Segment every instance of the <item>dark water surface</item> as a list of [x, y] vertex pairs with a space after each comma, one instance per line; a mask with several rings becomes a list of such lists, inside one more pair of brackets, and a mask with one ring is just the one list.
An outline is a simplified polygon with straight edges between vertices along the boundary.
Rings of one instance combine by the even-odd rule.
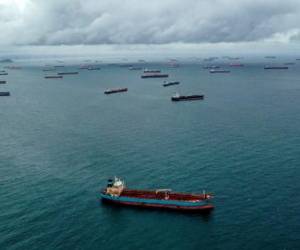
[[[9, 90], [12, 97], [0, 97], [0, 249], [223, 249], [300, 249], [300, 69], [299, 65], [291, 66], [289, 70], [267, 71], [260, 64], [250, 64], [243, 68], [234, 68], [230, 74], [210, 74], [198, 65], [187, 64], [177, 68], [153, 65], [171, 74], [171, 79], [181, 81], [180, 85], [162, 88], [162, 79], [140, 79], [140, 72], [114, 66], [103, 66], [100, 71], [80, 71], [79, 75], [65, 76], [63, 80], [45, 80], [40, 67], [25, 67], [21, 70], [9, 70], [8, 84], [0, 86], [0, 91]], [[170, 188], [174, 190], [200, 192], [204, 189], [215, 193], [215, 209], [209, 216], [154, 210], [145, 210], [107, 206], [99, 202], [99, 191], [106, 183], [106, 179], [115, 175], [125, 178], [128, 186], [134, 188]], [[205, 101], [171, 103], [170, 96], [176, 91], [185, 94], [205, 94]], [[129, 87], [128, 93], [105, 96], [102, 91], [110, 87]]]

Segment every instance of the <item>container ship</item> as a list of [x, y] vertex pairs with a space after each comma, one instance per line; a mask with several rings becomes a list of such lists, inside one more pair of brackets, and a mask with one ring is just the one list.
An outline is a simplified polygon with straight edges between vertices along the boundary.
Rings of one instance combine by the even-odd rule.
[[167, 86], [177, 85], [181, 83], [178, 81], [174, 81], [172, 82], [165, 82], [163, 85], [163, 87], [169, 87]]
[[171, 97], [171, 101], [189, 101], [198, 100], [202, 100], [204, 99], [204, 95], [180, 95], [177, 93]]
[[140, 77], [143, 78], [166, 78], [170, 75], [166, 74], [154, 73], [148, 73], [144, 74]]
[[288, 69], [288, 67], [286, 66], [265, 66], [264, 68], [265, 70], [276, 69]]
[[116, 89], [109, 89], [103, 92], [106, 94], [111, 94], [123, 92], [127, 92], [128, 90], [128, 88], [120, 88]]
[[0, 84], [6, 84], [6, 81], [4, 80], [0, 80]]
[[8, 73], [6, 72], [0, 72], [0, 75], [8, 75]]
[[107, 185], [105, 189], [101, 191], [101, 197], [103, 201], [106, 201], [121, 205], [133, 206], [151, 208], [161, 208], [177, 210], [192, 211], [211, 211], [214, 207], [210, 201], [213, 195], [203, 192], [203, 194], [193, 194], [172, 192], [172, 190], [168, 189], [146, 190], [142, 190], [130, 189], [126, 188], [124, 181], [120, 179], [115, 177], [114, 179], [109, 179]]

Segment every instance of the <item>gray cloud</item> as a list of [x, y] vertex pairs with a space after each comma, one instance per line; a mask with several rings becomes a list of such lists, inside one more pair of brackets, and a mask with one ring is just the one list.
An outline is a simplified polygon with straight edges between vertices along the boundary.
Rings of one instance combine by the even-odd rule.
[[294, 0], [200, 0], [154, 0], [148, 1], [134, 0], [24, 0], [26, 4], [21, 9], [12, 4], [0, 4], [0, 14], [1, 36], [0, 43], [8, 45], [54, 45], [65, 44], [69, 45], [82, 44], [153, 44], [174, 43], [178, 42], [185, 43], [209, 43], [258, 41], [268, 39], [285, 38], [292, 41], [299, 40], [300, 35], [300, 0]]

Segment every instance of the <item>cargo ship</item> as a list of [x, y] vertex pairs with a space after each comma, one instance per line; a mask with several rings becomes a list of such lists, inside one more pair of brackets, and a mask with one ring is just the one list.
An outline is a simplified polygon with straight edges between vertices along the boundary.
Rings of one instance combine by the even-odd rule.
[[160, 73], [161, 71], [162, 70], [154, 69], [144, 69], [144, 73]]
[[0, 84], [6, 84], [6, 81], [4, 80], [0, 80]]
[[123, 92], [127, 92], [128, 90], [128, 88], [120, 88], [116, 89], [109, 89], [103, 92], [106, 94], [111, 94]]
[[222, 67], [215, 65], [209, 65], [207, 66], [203, 66], [203, 69], [218, 69]]
[[163, 87], [169, 87], [167, 86], [177, 85], [181, 83], [178, 81], [174, 81], [172, 82], [165, 82], [163, 85]]
[[10, 96], [10, 92], [0, 92], [0, 96]]
[[56, 74], [60, 75], [71, 75], [78, 74], [78, 72], [60, 72]]
[[210, 200], [213, 198], [212, 195], [204, 192], [201, 194], [193, 194], [173, 192], [169, 189], [145, 190], [128, 189], [125, 185], [124, 181], [120, 179], [115, 177], [114, 179], [109, 179], [106, 188], [101, 191], [100, 195], [103, 201], [110, 202], [119, 205], [133, 206], [149, 208], [161, 208], [177, 210], [190, 211], [199, 211], [206, 212], [211, 211], [214, 207]]
[[8, 73], [6, 72], [0, 72], [0, 75], [8, 75]]
[[47, 75], [49, 76], [45, 76], [44, 78], [49, 79], [61, 79], [64, 77], [61, 75]]
[[215, 69], [211, 69], [210, 72], [211, 73], [230, 73], [230, 70], [218, 69], [219, 70]]
[[48, 69], [43, 69], [44, 72], [55, 71], [55, 68], [46, 68]]
[[174, 101], [187, 101], [198, 100], [202, 100], [204, 99], [204, 95], [180, 95], [177, 93], [171, 97], [171, 100]]
[[144, 74], [140, 77], [143, 78], [166, 78], [170, 75], [166, 74], [154, 73], [148, 73]]
[[265, 70], [276, 69], [288, 69], [288, 67], [286, 66], [265, 66], [264, 68]]
[[88, 67], [87, 70], [101, 70], [101, 68], [99, 67]]

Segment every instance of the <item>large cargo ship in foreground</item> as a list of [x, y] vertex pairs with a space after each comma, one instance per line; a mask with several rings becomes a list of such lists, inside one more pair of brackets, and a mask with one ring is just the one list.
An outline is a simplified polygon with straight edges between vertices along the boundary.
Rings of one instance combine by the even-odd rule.
[[109, 179], [107, 186], [101, 193], [101, 197], [103, 201], [108, 201], [120, 205], [136, 206], [140, 207], [155, 208], [163, 208], [176, 210], [193, 211], [205, 211], [207, 212], [213, 209], [214, 207], [210, 201], [212, 199], [212, 195], [207, 193], [197, 194], [193, 194], [172, 192], [170, 189], [144, 190], [140, 190], [130, 189], [126, 188], [124, 182], [120, 179], [115, 177], [114, 179]]

